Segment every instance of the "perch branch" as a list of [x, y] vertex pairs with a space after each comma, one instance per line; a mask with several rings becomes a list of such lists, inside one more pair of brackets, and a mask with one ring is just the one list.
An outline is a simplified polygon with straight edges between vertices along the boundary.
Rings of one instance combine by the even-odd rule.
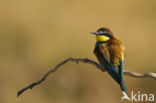
[[[70, 61], [78, 63], [80, 62], [87, 63], [93, 65], [97, 68], [103, 72], [105, 72], [105, 70], [101, 65], [94, 61], [86, 58], [83, 59], [79, 58], [69, 58], [63, 61], [57, 65], [52, 69], [51, 69], [39, 80], [35, 82], [34, 82], [26, 87], [22, 89], [19, 91], [18, 90], [17, 97], [18, 97], [25, 91], [28, 89], [31, 89], [36, 86], [43, 82], [49, 75], [57, 70], [57, 69], [65, 64]], [[151, 78], [156, 79], [156, 73], [155, 73], [150, 72], [143, 74], [132, 72], [125, 70], [123, 72], [124, 76], [125, 75], [137, 78]]]
[[156, 79], [156, 73], [150, 72], [148, 72], [143, 74], [132, 72], [125, 70], [124, 70], [123, 74], [129, 76], [137, 78], [151, 78]]

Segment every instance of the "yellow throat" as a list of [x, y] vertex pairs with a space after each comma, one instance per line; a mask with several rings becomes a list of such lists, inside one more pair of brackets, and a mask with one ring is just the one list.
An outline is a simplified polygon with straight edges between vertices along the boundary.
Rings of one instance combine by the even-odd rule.
[[110, 38], [106, 36], [102, 35], [97, 35], [96, 38], [97, 42], [101, 42], [108, 41]]

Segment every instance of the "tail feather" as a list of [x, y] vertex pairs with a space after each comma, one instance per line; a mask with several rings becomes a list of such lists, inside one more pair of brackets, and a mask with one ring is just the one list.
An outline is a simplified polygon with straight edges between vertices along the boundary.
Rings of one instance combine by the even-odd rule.
[[128, 96], [128, 91], [124, 81], [123, 79], [120, 84], [121, 90], [124, 91]]
[[120, 84], [120, 80], [119, 77], [116, 72], [115, 69], [106, 69], [106, 70], [113, 79], [119, 84]]
[[118, 71], [117, 71], [114, 69], [106, 69], [110, 76], [119, 84], [122, 91], [124, 91], [128, 96], [128, 93], [127, 88], [123, 79], [124, 78], [119, 78]]

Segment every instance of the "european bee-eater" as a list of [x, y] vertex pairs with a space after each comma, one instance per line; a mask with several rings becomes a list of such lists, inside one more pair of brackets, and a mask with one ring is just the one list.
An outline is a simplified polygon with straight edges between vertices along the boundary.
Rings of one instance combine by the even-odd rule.
[[123, 68], [125, 52], [123, 44], [122, 45], [121, 41], [117, 40], [114, 36], [112, 32], [107, 28], [103, 28], [105, 27], [99, 29], [95, 32], [93, 32], [91, 33], [96, 35], [96, 42], [95, 46], [94, 53], [96, 56], [99, 62], [105, 69], [114, 80], [119, 84], [122, 91], [123, 91], [124, 95], [127, 94], [128, 97], [128, 94], [126, 86], [123, 79]]

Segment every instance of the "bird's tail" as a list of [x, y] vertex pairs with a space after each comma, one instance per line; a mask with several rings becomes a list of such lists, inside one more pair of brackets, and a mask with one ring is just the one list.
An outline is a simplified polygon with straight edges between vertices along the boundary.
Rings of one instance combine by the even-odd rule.
[[129, 98], [127, 88], [124, 82], [124, 80], [122, 80], [120, 85], [121, 89], [123, 92], [122, 91], [123, 94], [123, 98], [122, 96], [121, 101], [125, 99], [129, 100], [130, 101], [132, 100]]
[[128, 91], [126, 86], [124, 80], [121, 80], [120, 85], [121, 90], [124, 91], [128, 96]]
[[128, 96], [128, 91], [124, 81], [123, 78], [119, 79], [119, 77], [118, 77], [116, 72], [114, 70], [110, 69], [107, 70], [107, 71], [115, 81], [119, 84], [122, 91], [124, 91]]

